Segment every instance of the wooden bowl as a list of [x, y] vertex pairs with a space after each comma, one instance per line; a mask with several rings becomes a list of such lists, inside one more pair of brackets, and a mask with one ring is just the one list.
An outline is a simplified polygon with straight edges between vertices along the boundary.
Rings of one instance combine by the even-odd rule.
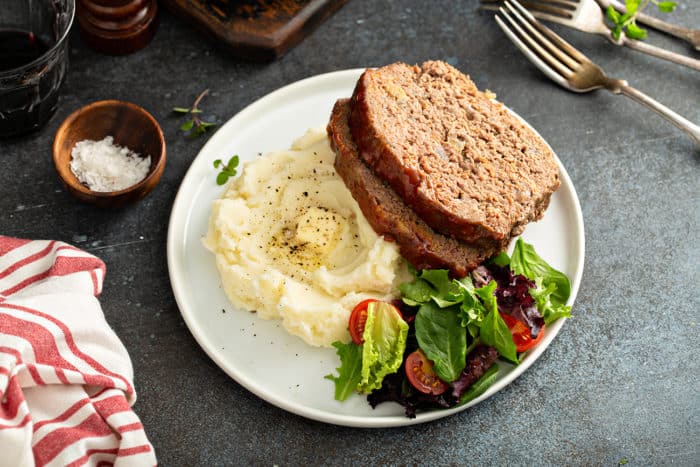
[[[115, 100], [106, 100], [92, 103], [75, 111], [61, 124], [55, 136], [53, 146], [53, 161], [60, 180], [70, 193], [82, 201], [102, 207], [116, 208], [138, 200], [150, 193], [160, 179], [164, 169], [166, 160], [166, 144], [161, 128], [152, 115], [142, 108], [132, 103]], [[125, 147], [144, 156], [151, 156], [151, 165], [147, 176], [138, 183], [121, 191], [105, 192], [93, 191], [79, 181], [70, 168], [71, 152], [76, 143], [83, 140], [102, 140], [107, 136], [112, 136], [116, 145]]]

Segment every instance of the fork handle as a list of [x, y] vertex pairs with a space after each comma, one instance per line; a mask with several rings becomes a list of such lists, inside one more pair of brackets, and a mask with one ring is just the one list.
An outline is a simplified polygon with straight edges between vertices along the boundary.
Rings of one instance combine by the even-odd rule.
[[[639, 41], [626, 37], [623, 32], [620, 39], [621, 43], [626, 46], [635, 50], [691, 68], [700, 71], [700, 60], [691, 57], [666, 50], [649, 44], [645, 42]], [[615, 42], [611, 35], [608, 36], [611, 41]]]
[[700, 148], [700, 127], [637, 89], [632, 87], [625, 80], [614, 80], [609, 83], [607, 89], [616, 94], [622, 94], [642, 104], [668, 120], [691, 137], [697, 146]]
[[636, 20], [653, 28], [671, 35], [686, 41], [692, 45], [696, 50], [700, 51], [700, 30], [687, 28], [685, 27], [669, 23], [652, 16], [643, 13], [639, 13]]

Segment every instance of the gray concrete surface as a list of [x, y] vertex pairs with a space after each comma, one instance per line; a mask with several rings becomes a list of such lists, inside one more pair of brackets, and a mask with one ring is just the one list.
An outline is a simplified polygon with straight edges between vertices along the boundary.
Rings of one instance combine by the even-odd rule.
[[[63, 239], [102, 257], [109, 268], [101, 301], [108, 320], [128, 348], [135, 368], [138, 412], [163, 466], [260, 465], [465, 464], [484, 465], [700, 465], [700, 398], [698, 262], [700, 152], [683, 134], [657, 116], [626, 99], [601, 92], [585, 96], [564, 92], [545, 79], [505, 38], [489, 14], [478, 12], [476, 1], [352, 0], [284, 58], [272, 64], [250, 64], [236, 60], [165, 11], [155, 40], [143, 51], [124, 57], [102, 56], [88, 49], [75, 30], [71, 40], [71, 66], [59, 111], [39, 133], [0, 143], [0, 232], [10, 236]], [[468, 411], [431, 423], [400, 429], [363, 430], [324, 425], [285, 412], [261, 400], [230, 379], [200, 349], [181, 318], [170, 288], [166, 260], [166, 235], [170, 209], [182, 177], [207, 138], [191, 140], [181, 135], [169, 108], [188, 105], [205, 86], [213, 92], [202, 104], [206, 112], [225, 122], [245, 106], [278, 87], [309, 76], [340, 69], [380, 65], [399, 60], [412, 63], [442, 58], [470, 74], [479, 86], [490, 89], [541, 132], [553, 146], [572, 178], [583, 208], [587, 246], [584, 276], [572, 319], [537, 363], [505, 390]], [[161, 182], [146, 200], [120, 211], [104, 211], [81, 204], [61, 189], [51, 162], [51, 142], [58, 125], [73, 109], [105, 97], [132, 101], [150, 110], [163, 126], [168, 146], [168, 163]], [[569, 40], [609, 70], [696, 122], [700, 122], [700, 73], [606, 44], [603, 39], [560, 29]], [[669, 18], [687, 26], [700, 26], [700, 2], [679, 0], [680, 8]], [[648, 40], [700, 58], [681, 43], [653, 33]]]

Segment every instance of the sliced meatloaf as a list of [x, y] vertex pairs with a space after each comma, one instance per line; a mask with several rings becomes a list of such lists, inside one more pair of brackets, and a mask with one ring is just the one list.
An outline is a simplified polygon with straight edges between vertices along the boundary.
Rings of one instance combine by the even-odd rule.
[[487, 94], [479, 91], [470, 78], [443, 61], [428, 61], [420, 67], [397, 63], [376, 69], [367, 69], [359, 80], [352, 96], [350, 123], [351, 133], [363, 159], [381, 179], [385, 180], [410, 207], [433, 229], [469, 242], [482, 242], [485, 238], [505, 242], [523, 231], [526, 224], [542, 217], [552, 194], [559, 186], [559, 169], [551, 149], [535, 132]]
[[499, 252], [500, 248], [495, 243], [489, 248], [472, 246], [436, 232], [417, 216], [386, 183], [376, 176], [360, 157], [356, 146], [351, 136], [348, 124], [350, 109], [349, 99], [341, 99], [335, 103], [327, 129], [333, 149], [336, 153], [335, 166], [336, 170], [354, 197], [368, 221], [375, 231], [389, 240], [396, 242], [403, 257], [417, 269], [434, 268], [449, 269], [455, 277], [462, 277], [485, 260]]

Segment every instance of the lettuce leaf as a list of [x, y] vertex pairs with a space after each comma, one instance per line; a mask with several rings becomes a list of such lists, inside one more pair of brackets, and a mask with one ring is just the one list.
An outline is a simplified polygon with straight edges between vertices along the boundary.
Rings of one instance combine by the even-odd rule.
[[543, 285], [543, 278], [539, 277], [535, 279], [536, 287], [529, 289], [529, 293], [534, 299], [538, 309], [542, 314], [545, 324], [548, 325], [560, 318], [565, 317], [571, 317], [571, 307], [563, 304], [555, 304], [552, 299], [552, 296], [557, 288], [554, 283], [550, 283], [545, 288]]
[[336, 348], [336, 352], [339, 357], [342, 365], [336, 369], [338, 376], [331, 374], [326, 375], [325, 378], [335, 382], [335, 399], [339, 401], [345, 401], [356, 389], [361, 379], [362, 357], [362, 347], [355, 344], [352, 341], [346, 344], [336, 340], [332, 345]]
[[549, 298], [554, 305], [565, 305], [571, 293], [571, 286], [568, 277], [563, 273], [553, 268], [536, 253], [533, 246], [524, 242], [522, 238], [518, 238], [510, 261], [510, 268], [516, 274], [521, 274], [531, 280], [536, 280], [539, 276], [542, 280], [542, 283], [546, 289], [550, 289], [550, 284], [554, 284], [555, 288], [550, 293]]
[[397, 371], [402, 363], [409, 326], [393, 306], [384, 302], [374, 302], [369, 304], [366, 325], [363, 333], [361, 377], [356, 389], [361, 393], [368, 393], [381, 387], [384, 377]]
[[467, 345], [466, 340], [466, 333], [461, 324], [457, 307], [441, 308], [430, 302], [421, 306], [415, 319], [415, 331], [419, 346], [425, 354], [434, 364], [434, 371], [443, 381], [452, 382], [458, 378], [465, 366]]
[[484, 303], [485, 308], [488, 312], [484, 319], [480, 329], [480, 339], [482, 343], [494, 347], [506, 359], [514, 363], [518, 363], [517, 353], [511, 332], [500, 315], [496, 297], [494, 293], [497, 287], [497, 282], [492, 280], [489, 284], [475, 290]]

